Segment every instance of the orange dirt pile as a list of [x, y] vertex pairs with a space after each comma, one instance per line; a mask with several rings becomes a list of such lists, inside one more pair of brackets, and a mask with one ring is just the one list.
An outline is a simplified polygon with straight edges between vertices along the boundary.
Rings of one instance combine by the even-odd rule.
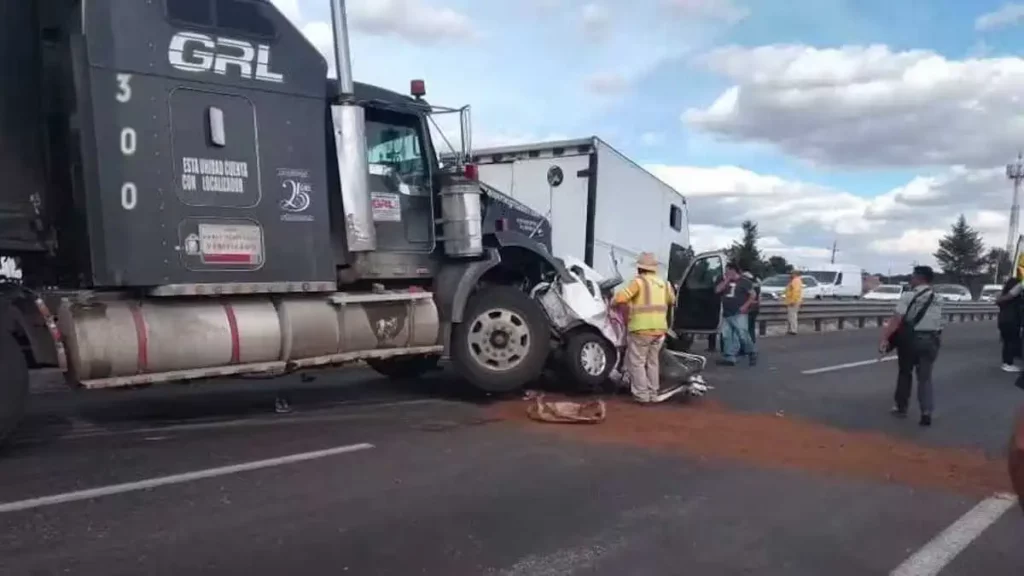
[[[762, 467], [795, 469], [840, 476], [899, 483], [916, 487], [944, 489], [979, 496], [1011, 490], [1006, 461], [989, 459], [979, 451], [925, 447], [877, 433], [846, 431], [795, 418], [730, 411], [706, 400], [690, 405], [665, 405], [646, 407], [618, 399], [608, 401], [607, 421], [587, 426], [538, 423], [527, 418], [527, 402], [517, 401], [503, 402], [490, 407], [491, 416], [510, 423], [527, 425], [533, 431], [552, 433], [584, 441], [612, 443], [679, 453], [703, 458], [731, 460]], [[917, 426], [911, 419], [906, 425]]]

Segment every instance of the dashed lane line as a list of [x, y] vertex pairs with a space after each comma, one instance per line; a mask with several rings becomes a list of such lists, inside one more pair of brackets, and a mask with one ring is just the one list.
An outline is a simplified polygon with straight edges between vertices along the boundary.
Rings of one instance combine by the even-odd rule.
[[936, 576], [961, 552], [990, 526], [996, 522], [1003, 514], [1017, 503], [1017, 498], [1009, 494], [996, 494], [978, 504], [930, 541], [891, 572], [889, 576]]
[[806, 370], [800, 372], [805, 375], [810, 375], [823, 373], [858, 367], [896, 360], [897, 356], [887, 356], [869, 360], [841, 364]]
[[371, 449], [374, 445], [366, 443], [359, 443], [310, 452], [299, 453], [280, 457], [213, 468], [119, 484], [4, 503], [0, 504], [0, 513], [7, 513], [91, 499], [206, 479], [319, 459], [342, 454]]

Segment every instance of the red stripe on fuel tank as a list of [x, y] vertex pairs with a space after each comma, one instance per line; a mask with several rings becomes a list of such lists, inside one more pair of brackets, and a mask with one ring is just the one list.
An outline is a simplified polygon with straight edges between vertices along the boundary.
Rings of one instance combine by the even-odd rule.
[[148, 370], [148, 340], [146, 323], [140, 305], [136, 304], [132, 304], [130, 309], [137, 337], [137, 354], [138, 374], [145, 374]]
[[236, 316], [233, 307], [230, 303], [225, 302], [223, 305], [229, 326], [231, 342], [231, 364], [238, 364], [240, 361], [240, 340]]

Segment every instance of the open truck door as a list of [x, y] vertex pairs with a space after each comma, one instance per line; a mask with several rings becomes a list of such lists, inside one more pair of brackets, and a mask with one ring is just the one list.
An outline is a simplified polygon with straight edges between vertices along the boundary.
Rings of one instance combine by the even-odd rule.
[[722, 252], [707, 252], [699, 254], [689, 263], [679, 282], [671, 328], [682, 338], [684, 333], [691, 334], [709, 334], [717, 332], [721, 321], [721, 299], [714, 289], [724, 276], [726, 257]]

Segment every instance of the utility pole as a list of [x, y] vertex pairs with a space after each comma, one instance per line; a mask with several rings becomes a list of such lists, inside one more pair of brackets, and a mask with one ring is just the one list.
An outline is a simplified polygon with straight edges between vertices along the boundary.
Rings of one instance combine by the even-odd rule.
[[1016, 243], [1019, 231], [1020, 193], [1021, 183], [1024, 178], [1024, 153], [1019, 152], [1015, 162], [1006, 166], [1006, 175], [1013, 183], [1013, 194], [1009, 220], [1009, 226], [1006, 245], [1006, 249], [1008, 257], [1012, 258], [1015, 251]]
[[832, 247], [831, 256], [831, 263], [833, 264], [835, 263], [835, 259], [837, 248], [837, 240], [834, 240]]

